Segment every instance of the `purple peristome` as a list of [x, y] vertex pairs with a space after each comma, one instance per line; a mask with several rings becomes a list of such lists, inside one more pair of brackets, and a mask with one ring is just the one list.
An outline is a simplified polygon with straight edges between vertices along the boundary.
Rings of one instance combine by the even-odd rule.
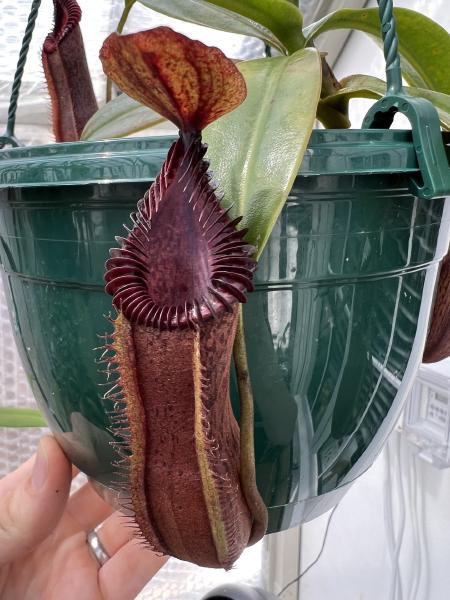
[[244, 241], [246, 230], [235, 230], [240, 219], [230, 220], [226, 210], [221, 207], [207, 171], [208, 163], [203, 159], [206, 149], [199, 136], [191, 136], [187, 142], [181, 138], [172, 145], [167, 158], [155, 182], [138, 205], [138, 211], [132, 215], [134, 225], [127, 237], [118, 238], [122, 248], [110, 250], [111, 257], [106, 264], [106, 291], [113, 295], [114, 306], [123, 312], [130, 322], [164, 329], [192, 327], [231, 308], [236, 301], [245, 302], [245, 292], [252, 290], [252, 274], [256, 264], [250, 257], [254, 249]]

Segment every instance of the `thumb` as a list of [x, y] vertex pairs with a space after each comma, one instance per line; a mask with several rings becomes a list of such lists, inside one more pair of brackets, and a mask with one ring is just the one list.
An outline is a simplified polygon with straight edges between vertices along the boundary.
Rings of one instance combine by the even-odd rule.
[[0, 566], [13, 561], [31, 551], [51, 533], [58, 523], [64, 510], [70, 490], [71, 474], [71, 465], [54, 438], [46, 435], [40, 442], [36, 455], [15, 471], [0, 481]]

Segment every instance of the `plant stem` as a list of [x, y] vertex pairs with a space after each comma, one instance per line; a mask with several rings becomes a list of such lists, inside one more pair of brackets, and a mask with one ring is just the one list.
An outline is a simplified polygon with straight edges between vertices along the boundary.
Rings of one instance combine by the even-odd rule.
[[247, 504], [254, 519], [249, 545], [263, 536], [267, 528], [267, 509], [258, 491], [256, 481], [254, 443], [254, 404], [246, 350], [243, 314], [242, 306], [240, 304], [237, 328], [234, 343], [233, 352], [240, 402], [240, 473], [241, 485]]
[[[327, 105], [320, 101], [319, 102], [317, 112], [317, 118], [323, 124], [325, 128], [336, 128], [338, 129], [351, 127], [351, 125], [347, 114]], [[320, 99], [325, 99], [326, 97], [334, 94], [342, 88], [342, 86], [334, 74], [332, 69], [326, 60], [326, 54], [321, 53], [322, 82]]]
[[321, 98], [324, 98], [335, 93], [341, 89], [342, 87], [340, 83], [337, 79], [332, 69], [326, 60], [326, 54], [322, 53], [321, 52], [322, 73], [322, 79]]
[[[131, 9], [137, 0], [125, 0], [125, 6], [117, 26], [116, 32], [120, 34], [122, 33]], [[106, 91], [106, 102], [109, 102], [112, 98], [112, 80], [109, 78], [107, 78]]]
[[117, 27], [117, 33], [121, 34], [125, 25], [130, 11], [134, 4], [135, 4], [136, 0], [125, 0], [125, 6]]
[[334, 107], [328, 106], [325, 102], [319, 101], [316, 115], [318, 120], [322, 123], [325, 128], [330, 129], [341, 129], [348, 128], [352, 125], [348, 117], [345, 113], [335, 109]]

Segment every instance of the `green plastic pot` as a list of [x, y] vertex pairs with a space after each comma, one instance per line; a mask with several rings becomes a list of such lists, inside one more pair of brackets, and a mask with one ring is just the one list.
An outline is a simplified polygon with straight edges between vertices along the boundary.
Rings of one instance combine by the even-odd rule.
[[[255, 436], [258, 486], [269, 509], [271, 533], [310, 519], [334, 505], [353, 481], [371, 465], [396, 422], [422, 356], [438, 268], [449, 242], [449, 208], [443, 198], [419, 200], [408, 192], [408, 178], [418, 170], [410, 132], [375, 130], [347, 131], [314, 131], [298, 178], [262, 256], [256, 276], [256, 287], [245, 308], [247, 348], [256, 404]], [[64, 144], [28, 149], [19, 148], [0, 152], [0, 254], [9, 309], [23, 363], [39, 406], [70, 459], [93, 480], [101, 494], [114, 503], [116, 487], [111, 462], [114, 458], [106, 404], [102, 399], [104, 379], [95, 362], [100, 336], [110, 331], [111, 299], [103, 289], [104, 264], [132, 210], [157, 173], [168, 149], [170, 138], [141, 139]], [[237, 406], [235, 383], [232, 377], [233, 403]]]

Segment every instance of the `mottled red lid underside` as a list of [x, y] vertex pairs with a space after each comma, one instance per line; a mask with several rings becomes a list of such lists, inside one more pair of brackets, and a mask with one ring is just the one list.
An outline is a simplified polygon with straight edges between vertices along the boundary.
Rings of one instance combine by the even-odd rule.
[[143, 104], [150, 107], [174, 123], [182, 131], [199, 132], [212, 122], [240, 105], [246, 97], [246, 87], [244, 79], [234, 64], [218, 49], [190, 39], [166, 27], [159, 27], [154, 29], [127, 35], [111, 34], [104, 42], [100, 55], [105, 73], [128, 95]]

